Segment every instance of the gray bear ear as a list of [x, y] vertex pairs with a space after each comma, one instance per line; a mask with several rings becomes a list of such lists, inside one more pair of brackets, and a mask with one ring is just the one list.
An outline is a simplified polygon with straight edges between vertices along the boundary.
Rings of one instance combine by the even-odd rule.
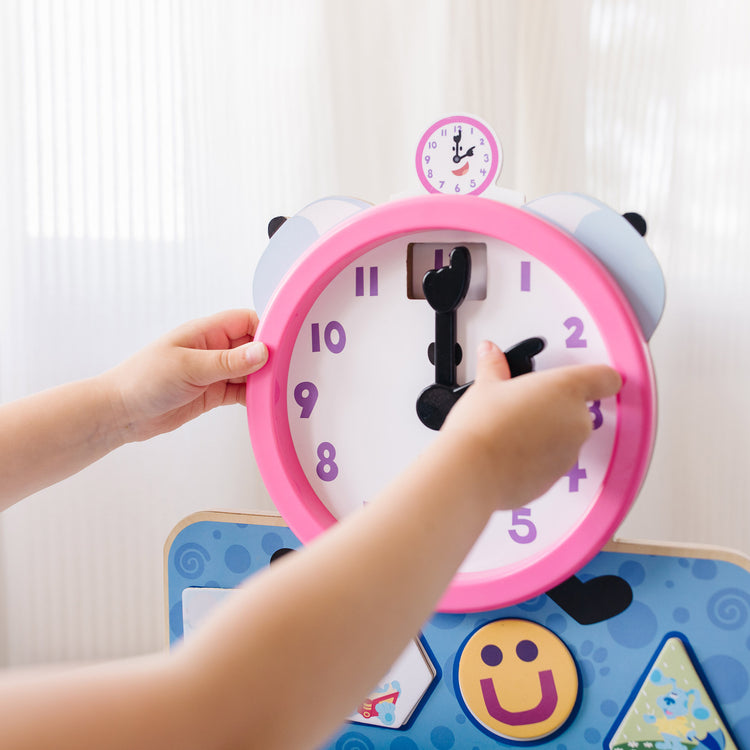
[[587, 196], [570, 193], [559, 193], [540, 198], [525, 204], [523, 208], [566, 230], [593, 253], [606, 267], [625, 294], [638, 320], [645, 339], [650, 339], [662, 315], [665, 303], [665, 286], [663, 273], [655, 256], [645, 241], [646, 223], [642, 216], [633, 212], [622, 215], [599, 201]]
[[360, 200], [344, 197], [330, 197], [313, 202], [292, 217], [276, 216], [268, 224], [269, 243], [258, 261], [253, 278], [253, 304], [259, 315], [263, 313], [274, 291], [288, 270], [310, 245], [329, 230], [348, 217], [372, 205]]

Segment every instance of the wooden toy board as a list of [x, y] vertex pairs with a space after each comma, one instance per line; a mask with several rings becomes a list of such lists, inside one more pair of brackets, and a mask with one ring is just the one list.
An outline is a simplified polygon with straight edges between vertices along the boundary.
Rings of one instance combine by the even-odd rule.
[[[624, 612], [594, 625], [580, 625], [545, 594], [509, 608], [469, 614], [436, 614], [424, 626], [420, 640], [411, 643], [367, 700], [352, 709], [351, 720], [327, 746], [331, 750], [481, 750], [507, 745], [569, 750], [600, 748], [611, 750], [706, 748], [750, 749], [750, 558], [720, 549], [614, 541], [577, 574], [584, 583], [602, 575], [618, 576], [629, 583], [634, 599]], [[165, 547], [166, 618], [169, 644], [188, 636], [197, 621], [244, 579], [270, 564], [275, 556], [302, 546], [280, 518], [272, 515], [208, 512], [188, 517], [173, 532]], [[545, 700], [545, 674], [557, 689]], [[672, 709], [682, 701], [686, 709], [681, 714]], [[549, 665], [542, 663], [550, 648], [553, 652]]]

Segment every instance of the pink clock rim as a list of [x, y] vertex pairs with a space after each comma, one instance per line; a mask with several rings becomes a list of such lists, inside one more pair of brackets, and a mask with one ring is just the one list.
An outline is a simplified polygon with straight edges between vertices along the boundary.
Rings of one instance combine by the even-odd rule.
[[463, 195], [477, 196], [484, 192], [492, 185], [498, 174], [500, 153], [497, 139], [489, 126], [477, 118], [469, 116], [453, 115], [441, 119], [431, 125], [421, 137], [416, 150], [415, 163], [416, 172], [421, 184], [431, 194], [443, 194], [429, 182], [425, 175], [421, 162], [421, 156], [425, 145], [430, 136], [437, 128], [458, 122], [469, 123], [478, 128], [487, 135], [490, 141], [492, 156], [493, 169], [477, 188]]
[[550, 547], [515, 565], [492, 571], [457, 574], [437, 607], [442, 612], [469, 612], [509, 606], [542, 593], [574, 574], [606, 544], [624, 519], [635, 500], [650, 461], [655, 435], [655, 382], [647, 344], [625, 296], [603, 266], [572, 237], [533, 213], [483, 198], [437, 194], [397, 201], [371, 208], [343, 222], [311, 246], [288, 272], [267, 306], [256, 336], [269, 347], [269, 362], [247, 380], [247, 414], [252, 446], [261, 475], [275, 505], [296, 536], [305, 544], [337, 521], [314, 493], [297, 460], [289, 429], [286, 394], [289, 358], [304, 318], [317, 295], [340, 270], [364, 253], [385, 242], [416, 232], [452, 230], [483, 234], [526, 249], [570, 283], [602, 331], [617, 331], [605, 339], [612, 364], [623, 374], [624, 384], [618, 398], [620, 417], [607, 479], [614, 475], [621, 481], [617, 488], [606, 486], [574, 529]]

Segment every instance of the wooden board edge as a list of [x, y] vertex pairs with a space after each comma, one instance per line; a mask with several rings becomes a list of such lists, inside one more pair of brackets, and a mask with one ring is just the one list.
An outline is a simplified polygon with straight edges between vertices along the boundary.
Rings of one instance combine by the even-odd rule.
[[664, 542], [652, 540], [631, 540], [615, 538], [604, 546], [603, 551], [637, 554], [706, 559], [721, 561], [733, 564], [750, 572], [750, 556], [738, 550], [709, 544], [669, 542]]
[[172, 529], [165, 542], [163, 550], [163, 568], [165, 643], [168, 650], [170, 643], [168, 564], [170, 550], [175, 539], [184, 529], [196, 523], [203, 522], [222, 522], [227, 523], [264, 525], [286, 527], [287, 525], [278, 513], [270, 511], [239, 511], [209, 510], [195, 512], [180, 520]]

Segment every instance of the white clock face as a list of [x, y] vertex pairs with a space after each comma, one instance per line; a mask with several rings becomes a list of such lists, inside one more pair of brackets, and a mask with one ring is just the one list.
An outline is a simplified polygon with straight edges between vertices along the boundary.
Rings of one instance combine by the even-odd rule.
[[[428, 356], [428, 347], [435, 339], [435, 313], [421, 294], [421, 278], [428, 268], [445, 264], [453, 246], [468, 246], [472, 260], [471, 286], [457, 313], [457, 339], [463, 355], [456, 374], [459, 385], [472, 381], [475, 374], [475, 352], [480, 340], [491, 339], [506, 351], [531, 336], [544, 338], [546, 346], [535, 358], [535, 369], [541, 370], [567, 364], [610, 361], [604, 341], [591, 315], [573, 291], [551, 269], [525, 251], [494, 238], [463, 232], [442, 230], [419, 233], [389, 241], [358, 257], [329, 283], [311, 307], [297, 337], [290, 362], [286, 394], [290, 432], [300, 465], [314, 492], [335, 518], [340, 519], [374, 498], [437, 434], [422, 424], [416, 413], [416, 400], [423, 389], [434, 382], [435, 369]], [[609, 464], [617, 428], [617, 406], [614, 398], [590, 405], [594, 430], [574, 469], [541, 498], [524, 508], [495, 514], [461, 568], [461, 572], [493, 571], [531, 558], [565, 538], [585, 516], [600, 492]]]
[[493, 184], [499, 172], [502, 156], [497, 140], [487, 125], [473, 118], [461, 117], [450, 117], [436, 123], [424, 134], [418, 146], [416, 160], [416, 167], [419, 179], [428, 191], [456, 195], [480, 194]]

